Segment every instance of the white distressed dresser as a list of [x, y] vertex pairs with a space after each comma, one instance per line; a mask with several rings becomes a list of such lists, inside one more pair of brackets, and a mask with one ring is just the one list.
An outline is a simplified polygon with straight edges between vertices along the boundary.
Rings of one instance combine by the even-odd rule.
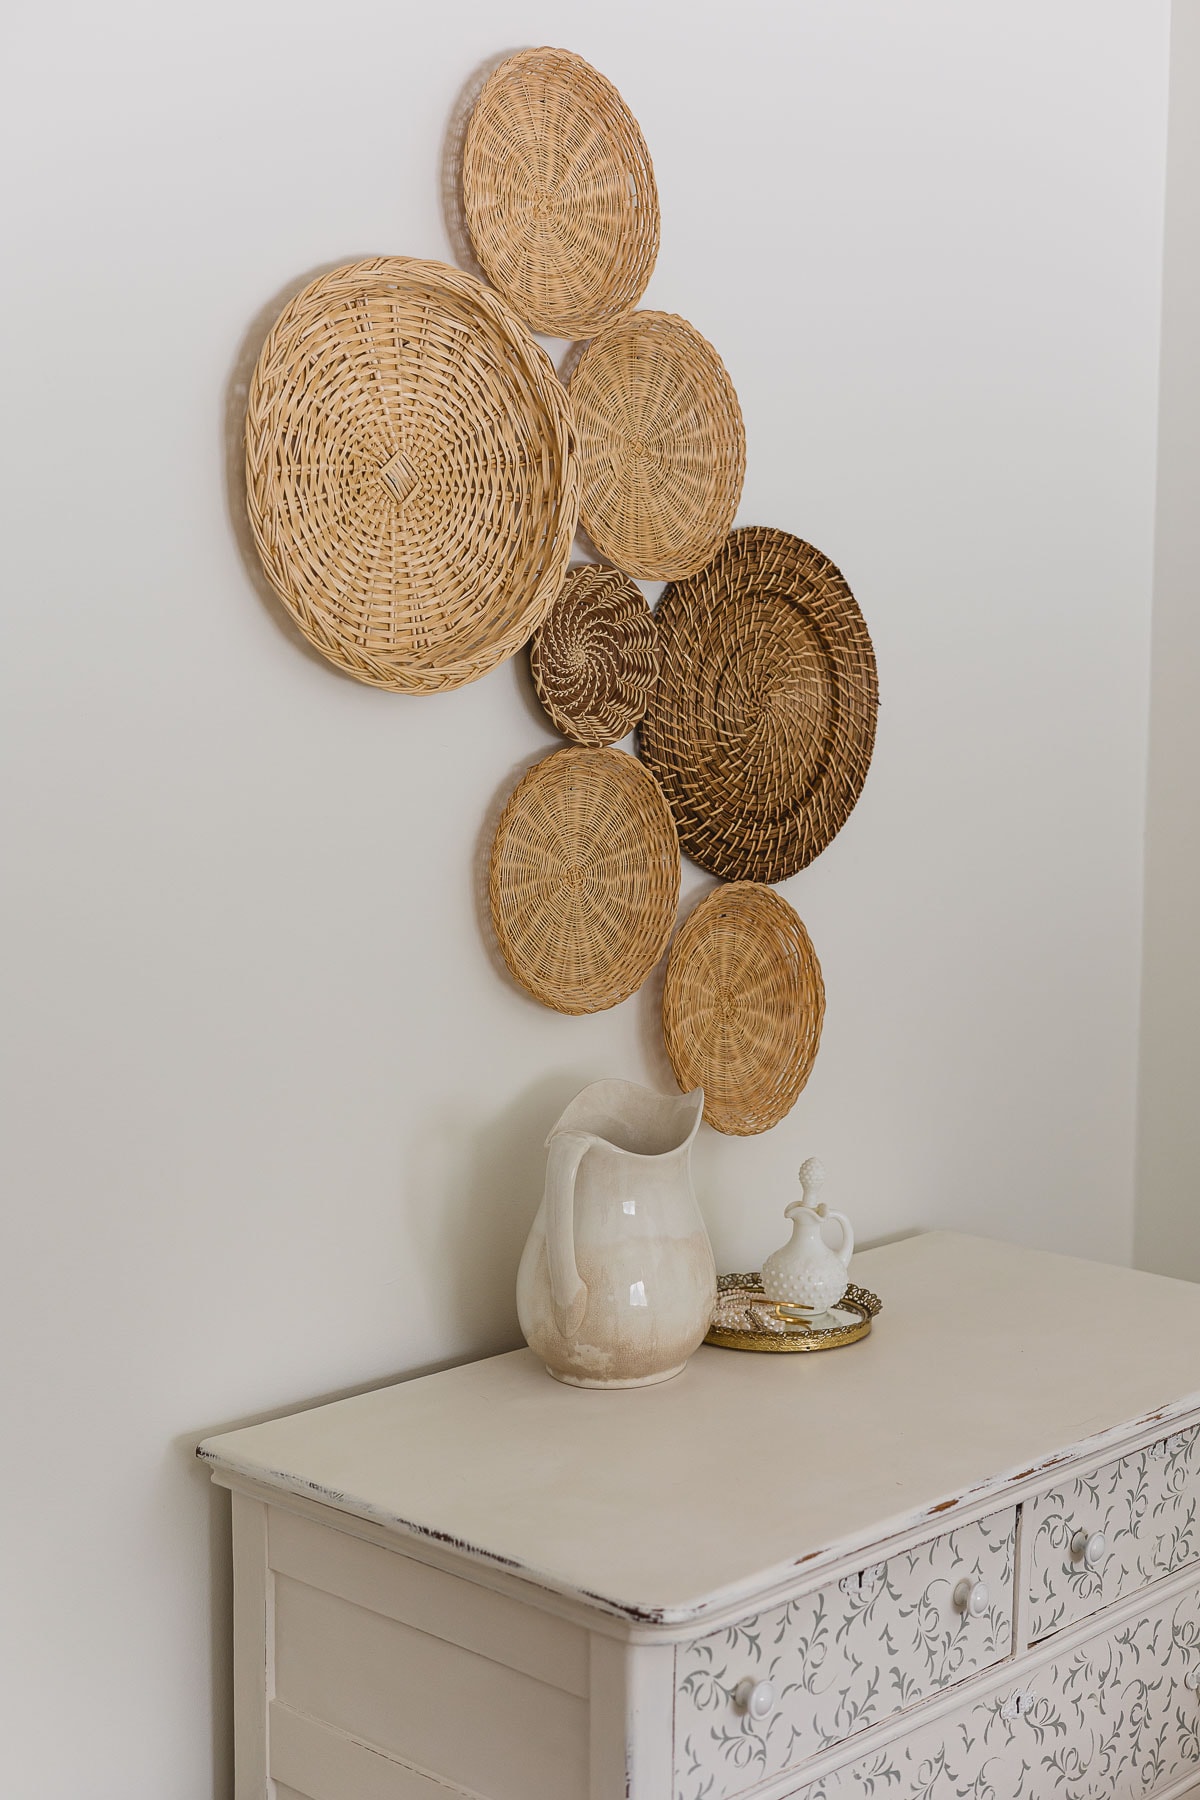
[[860, 1255], [853, 1274], [885, 1301], [872, 1336], [854, 1347], [814, 1356], [763, 1356], [704, 1348], [677, 1380], [642, 1390], [586, 1393], [553, 1382], [524, 1350], [210, 1439], [199, 1452], [233, 1493], [237, 1800], [850, 1800], [1083, 1800], [1200, 1794], [1200, 1287], [951, 1234], [932, 1233]]

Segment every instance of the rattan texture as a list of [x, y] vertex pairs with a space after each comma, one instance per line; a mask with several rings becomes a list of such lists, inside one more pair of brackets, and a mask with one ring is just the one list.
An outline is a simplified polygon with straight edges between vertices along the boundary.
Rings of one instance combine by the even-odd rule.
[[681, 861], [673, 820], [655, 780], [637, 760], [620, 750], [567, 747], [551, 754], [527, 773], [509, 799], [498, 825], [491, 856], [488, 899], [499, 947], [514, 978], [546, 1006], [570, 1014], [594, 1013], [617, 1005], [640, 987], [663, 953], [677, 916]]
[[589, 746], [609, 746], [626, 736], [640, 721], [658, 673], [657, 637], [652, 613], [640, 590], [617, 570], [591, 564], [570, 571], [560, 593], [531, 643], [531, 667], [538, 697], [557, 729], [573, 742]]
[[644, 310], [595, 337], [578, 362], [569, 383], [576, 418], [581, 465], [581, 518], [600, 554], [634, 578], [675, 580], [697, 572], [715, 555], [729, 531], [740, 500], [746, 460], [744, 423], [735, 390], [716, 351], [685, 319]]
[[805, 927], [788, 902], [772, 888], [746, 881], [720, 886], [693, 910], [677, 935], [668, 960], [663, 997], [663, 1027], [668, 1056], [682, 1091], [704, 1087], [706, 1121], [720, 1132], [744, 1137], [767, 1131], [787, 1115], [807, 1081], [819, 1047], [825, 1002], [821, 969]]
[[578, 515], [578, 477], [569, 406], [549, 358], [505, 305], [480, 282], [442, 263], [381, 257], [344, 266], [317, 279], [288, 304], [266, 340], [251, 384], [246, 423], [247, 498], [251, 527], [268, 578], [309, 642], [347, 673], [373, 685], [417, 694], [455, 688], [482, 675], [526, 643], [561, 587]]
[[809, 864], [839, 832], [861, 793], [872, 755], [879, 706], [875, 655], [864, 619], [839, 569], [812, 546], [783, 531], [754, 527], [735, 530], [714, 560], [695, 577], [667, 588], [655, 612], [660, 647], [660, 674], [642, 723], [640, 747], [672, 806], [684, 850], [701, 866], [726, 878], [777, 882]]
[[660, 234], [659, 201], [650, 157], [639, 127], [615, 87], [580, 57], [559, 48], [523, 50], [502, 63], [485, 83], [472, 113], [465, 138], [462, 173], [464, 214], [479, 265], [516, 312], [536, 330], [558, 337], [588, 338], [630, 311], [643, 293], [657, 258]]

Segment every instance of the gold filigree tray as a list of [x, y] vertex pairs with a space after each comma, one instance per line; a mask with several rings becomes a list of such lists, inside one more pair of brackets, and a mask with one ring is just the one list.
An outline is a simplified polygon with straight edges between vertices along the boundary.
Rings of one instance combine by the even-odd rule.
[[713, 1321], [704, 1342], [729, 1349], [783, 1353], [827, 1350], [859, 1341], [870, 1332], [872, 1320], [881, 1311], [882, 1303], [871, 1291], [850, 1283], [840, 1304], [821, 1317], [829, 1321], [828, 1325], [815, 1325], [781, 1316], [784, 1311], [765, 1298], [759, 1273], [727, 1274], [718, 1278], [718, 1297]]

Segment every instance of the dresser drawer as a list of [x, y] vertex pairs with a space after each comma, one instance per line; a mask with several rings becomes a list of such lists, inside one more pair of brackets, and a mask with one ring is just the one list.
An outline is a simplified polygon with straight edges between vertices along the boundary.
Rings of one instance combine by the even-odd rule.
[[[1037, 1641], [1080, 1621], [1117, 1600], [1200, 1559], [1200, 1427], [1191, 1427], [1078, 1478], [1067, 1480], [1027, 1506], [1026, 1530], [1030, 1549], [1030, 1640]], [[1103, 1538], [1102, 1555], [1089, 1555], [1088, 1539], [1096, 1552], [1095, 1534]]]
[[[1005, 1659], [1012, 1651], [1014, 1509], [1006, 1509], [807, 1595], [680, 1647], [675, 1662], [675, 1800], [723, 1800], [787, 1770], [925, 1697]], [[959, 1582], [984, 1584], [988, 1594], [976, 1594], [981, 1613], [959, 1611], [955, 1596]], [[761, 1719], [745, 1706], [745, 1685], [763, 1684], [756, 1699], [767, 1708]]]
[[791, 1800], [860, 1800], [863, 1795], [885, 1795], [892, 1800], [1115, 1800], [1131, 1800], [1186, 1785], [1190, 1772], [1200, 1781], [1200, 1693], [1186, 1683], [1200, 1676], [1200, 1592], [1194, 1591], [1096, 1638], [962, 1710], [928, 1724], [794, 1794]]

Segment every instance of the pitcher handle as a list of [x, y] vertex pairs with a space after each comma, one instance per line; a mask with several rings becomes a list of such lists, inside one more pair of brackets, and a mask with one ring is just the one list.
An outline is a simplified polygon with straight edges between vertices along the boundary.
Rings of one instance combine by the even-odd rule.
[[841, 1241], [835, 1252], [844, 1267], [848, 1267], [854, 1248], [854, 1235], [852, 1227], [847, 1215], [827, 1208], [824, 1215], [827, 1220], [835, 1222], [840, 1229]]
[[587, 1288], [579, 1274], [576, 1260], [574, 1236], [574, 1198], [577, 1172], [583, 1157], [593, 1140], [588, 1135], [563, 1132], [554, 1134], [549, 1141], [545, 1191], [547, 1252], [550, 1288], [555, 1323], [564, 1339], [573, 1340], [581, 1328], [589, 1297]]

